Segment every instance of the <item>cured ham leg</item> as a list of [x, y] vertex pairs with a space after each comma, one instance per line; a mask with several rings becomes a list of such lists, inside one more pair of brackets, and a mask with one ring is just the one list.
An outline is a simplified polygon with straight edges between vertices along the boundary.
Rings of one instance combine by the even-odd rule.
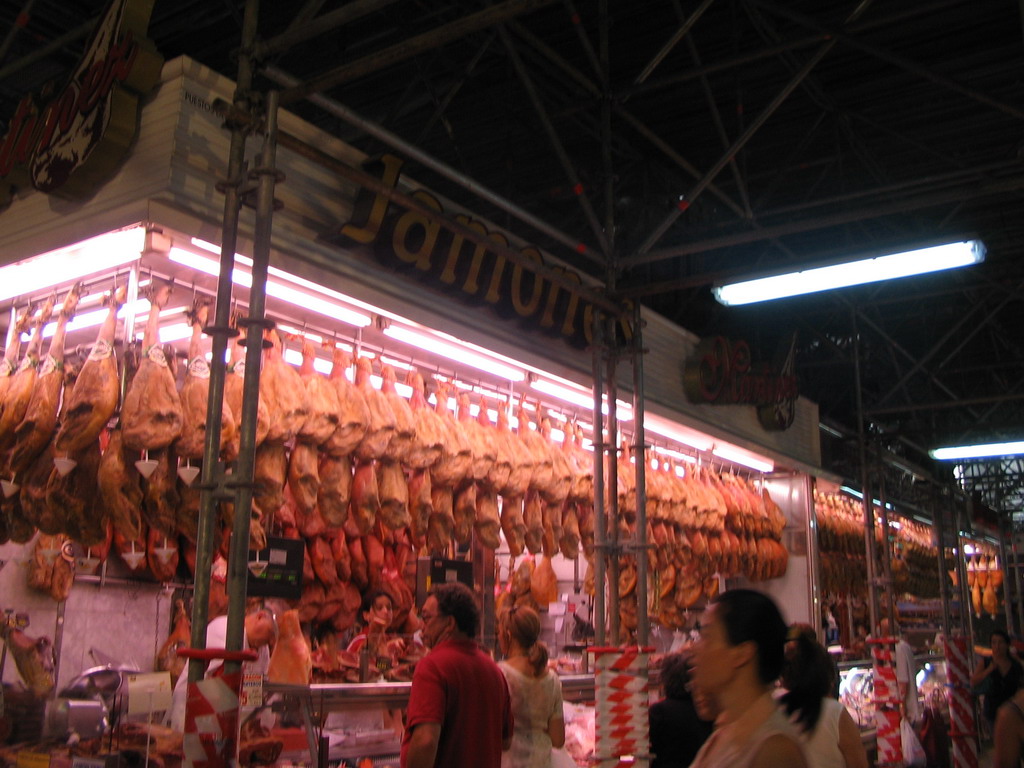
[[156, 666], [159, 671], [170, 671], [172, 680], [177, 680], [185, 666], [186, 661], [177, 655], [178, 648], [189, 647], [191, 640], [191, 623], [183, 600], [179, 598], [175, 602], [175, 613], [172, 631], [157, 653]]
[[169, 536], [154, 528], [150, 528], [147, 538], [147, 559], [151, 572], [156, 580], [162, 582], [168, 582], [172, 580], [176, 573], [179, 561], [179, 550], [177, 536]]
[[413, 470], [421, 470], [433, 466], [444, 454], [447, 431], [441, 418], [428, 404], [425, 397], [425, 386], [421, 374], [410, 371], [407, 381], [413, 391], [409, 403], [415, 426], [415, 440], [404, 462], [406, 467]]
[[266, 335], [272, 346], [265, 350], [260, 380], [260, 398], [266, 402], [270, 420], [270, 427], [266, 440], [273, 442], [286, 442], [296, 436], [309, 414], [309, 405], [306, 389], [298, 372], [283, 361], [282, 342], [277, 332], [272, 330]]
[[416, 423], [409, 403], [396, 390], [396, 376], [393, 368], [389, 365], [383, 365], [381, 374], [382, 380], [381, 391], [391, 407], [395, 422], [395, 429], [385, 451], [384, 458], [389, 461], [406, 463], [415, 446], [416, 436]]
[[288, 683], [306, 685], [310, 682], [312, 670], [311, 648], [302, 633], [297, 610], [293, 609], [284, 612], [278, 619], [279, 637], [270, 659], [267, 674], [268, 681], [275, 683]]
[[95, 441], [116, 410], [119, 397], [119, 384], [117, 364], [113, 349], [118, 310], [125, 300], [126, 289], [122, 285], [107, 297], [108, 312], [89, 357], [81, 369], [65, 408], [65, 413], [56, 438], [57, 453], [66, 454], [78, 451]]
[[352, 466], [349, 456], [335, 456], [328, 454], [322, 454], [319, 463], [319, 488], [317, 496], [317, 504], [326, 524], [330, 527], [341, 527], [347, 519], [352, 487]]
[[101, 459], [98, 440], [71, 456], [78, 464], [74, 472], [62, 477], [54, 467], [50, 475], [46, 491], [46, 505], [56, 520], [64, 520], [61, 528], [69, 537], [85, 546], [96, 545], [105, 540], [107, 509], [98, 492], [98, 470]]
[[174, 376], [163, 351], [159, 346], [159, 315], [170, 297], [171, 287], [165, 283], [153, 285], [149, 293], [150, 308], [143, 340], [143, 355], [138, 369], [127, 390], [121, 416], [121, 425], [125, 447], [131, 450], [150, 451], [167, 447], [181, 435], [183, 423], [182, 407]]
[[[188, 459], [202, 459], [205, 447], [210, 379], [210, 368], [202, 349], [202, 329], [208, 320], [209, 302], [198, 299], [190, 314], [192, 327], [187, 374], [180, 395], [182, 418], [181, 432], [175, 443], [175, 452], [181, 457]], [[225, 397], [222, 404], [222, 419], [219, 446], [220, 452], [228, 462], [237, 457], [239, 446], [238, 426], [235, 414]]]
[[30, 305], [17, 317], [11, 333], [11, 342], [5, 350], [4, 356], [0, 363], [0, 413], [2, 413], [13, 375], [17, 368], [22, 336], [29, 327], [32, 309]]
[[526, 527], [523, 517], [523, 508], [524, 502], [522, 497], [503, 497], [500, 516], [501, 526], [512, 557], [517, 557], [522, 554], [525, 548], [526, 534]]
[[288, 471], [288, 485], [298, 508], [303, 514], [310, 514], [316, 506], [320, 484], [317, 450], [313, 444], [300, 441], [293, 447], [289, 460]]
[[372, 364], [369, 358], [361, 357], [357, 360], [355, 384], [363, 394], [369, 411], [370, 418], [367, 430], [363, 439], [355, 449], [356, 457], [364, 461], [368, 461], [381, 458], [387, 449], [396, 428], [396, 419], [389, 400], [384, 394], [373, 387], [371, 380]]
[[399, 463], [387, 460], [377, 462], [379, 498], [378, 518], [383, 524], [392, 529], [400, 529], [410, 524], [408, 486], [403, 469]]
[[10, 380], [2, 412], [0, 412], [0, 449], [6, 450], [13, 442], [16, 429], [26, 414], [38, 376], [43, 327], [51, 317], [55, 300], [52, 296], [43, 307], [35, 321], [31, 339], [24, 358]]
[[362, 536], [368, 533], [376, 521], [380, 506], [379, 485], [373, 462], [364, 462], [356, 464], [352, 486], [352, 495], [350, 507], [349, 521]]
[[148, 526], [157, 529], [160, 533], [170, 536], [174, 534], [176, 529], [176, 512], [179, 501], [176, 489], [176, 479], [169, 449], [151, 454], [150, 459], [157, 462], [157, 466], [144, 484], [143, 515]]
[[[225, 399], [232, 413], [240, 425], [242, 412], [245, 366], [245, 351], [240, 343], [240, 336], [235, 336], [230, 339], [230, 361], [225, 380]], [[270, 430], [270, 417], [266, 402], [262, 398], [258, 398], [255, 443], [257, 447], [262, 444]], [[232, 316], [232, 327], [237, 327], [238, 321], [237, 316]]]
[[347, 456], [352, 453], [364, 437], [369, 425], [370, 415], [365, 396], [354, 384], [347, 379], [345, 373], [351, 364], [351, 358], [346, 351], [335, 345], [333, 349], [332, 368], [328, 381], [335, 389], [339, 405], [338, 418], [338, 427], [323, 445], [322, 450], [331, 455]]
[[20, 630], [13, 628], [5, 629], [0, 626], [6, 646], [13, 657], [18, 671], [27, 688], [39, 698], [47, 697], [54, 687], [54, 661], [52, 641], [47, 637], [32, 638]]
[[80, 295], [80, 284], [76, 283], [66, 296], [58, 316], [56, 327], [47, 355], [40, 363], [35, 384], [23, 419], [15, 431], [15, 443], [11, 453], [10, 469], [16, 476], [28, 467], [52, 439], [57, 421], [64, 375], [63, 369], [65, 336], [67, 323], [74, 314]]
[[302, 362], [299, 373], [307, 393], [309, 413], [299, 430], [297, 439], [318, 446], [323, 445], [336, 431], [340, 422], [340, 407], [336, 388], [323, 376], [316, 371], [314, 366], [316, 355], [313, 342], [303, 335], [301, 345]]
[[142, 534], [142, 511], [143, 493], [139, 480], [139, 474], [130, 468], [125, 458], [120, 429], [115, 429], [111, 434], [110, 439], [100, 461], [98, 472], [98, 484], [114, 529], [129, 539], [139, 539]]

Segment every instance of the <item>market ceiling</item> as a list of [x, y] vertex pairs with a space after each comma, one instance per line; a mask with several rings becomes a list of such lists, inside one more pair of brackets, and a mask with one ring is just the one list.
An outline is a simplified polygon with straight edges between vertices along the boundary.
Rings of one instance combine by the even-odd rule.
[[[368, 120], [491, 192], [480, 199], [417, 158], [408, 156], [407, 175], [510, 229], [700, 335], [722, 334], [747, 340], [767, 357], [795, 330], [801, 391], [820, 404], [822, 422], [846, 437], [822, 436], [826, 467], [857, 478], [855, 352], [859, 349], [863, 404], [871, 436], [893, 463], [947, 473], [929, 462], [925, 450], [940, 444], [987, 442], [1024, 436], [1024, 325], [1021, 321], [1024, 250], [1024, 57], [1021, 6], [1010, 0], [941, 0], [895, 3], [878, 0], [497, 0], [490, 2], [431, 0], [308, 0], [260, 3], [257, 89], [282, 88], [288, 109], [370, 154], [398, 151], [367, 131]], [[746, 308], [719, 307], [708, 291], [718, 277], [817, 261], [833, 253], [964, 232], [977, 233], [989, 248], [986, 263], [966, 270]], [[0, 121], [6, 124], [22, 96], [71, 70], [103, 1], [1, 0], [0, 21]], [[155, 0], [149, 34], [166, 59], [185, 54], [234, 79], [245, 6], [240, 0]], [[1009, 511], [1024, 505], [1024, 472], [1017, 461], [981, 467], [974, 482], [990, 506]], [[913, 474], [895, 469], [888, 479], [890, 493], [914, 495]]]

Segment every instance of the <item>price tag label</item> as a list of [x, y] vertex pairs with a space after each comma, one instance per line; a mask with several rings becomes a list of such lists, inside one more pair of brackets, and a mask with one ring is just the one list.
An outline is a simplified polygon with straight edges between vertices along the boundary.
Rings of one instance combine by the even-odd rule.
[[128, 714], [139, 714], [167, 710], [171, 707], [172, 690], [170, 674], [165, 672], [128, 675]]
[[253, 707], [262, 706], [263, 702], [263, 675], [256, 673], [244, 673], [243, 675], [239, 700], [240, 706], [247, 707]]

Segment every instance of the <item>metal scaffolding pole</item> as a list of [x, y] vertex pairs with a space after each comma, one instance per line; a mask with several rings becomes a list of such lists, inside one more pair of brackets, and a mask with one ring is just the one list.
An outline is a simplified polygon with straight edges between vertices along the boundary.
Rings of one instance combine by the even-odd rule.
[[[251, 274], [252, 278], [249, 299], [249, 315], [244, 321], [246, 332], [245, 367], [240, 435], [241, 446], [231, 486], [235, 489], [234, 514], [228, 569], [229, 607], [226, 643], [228, 650], [241, 650], [244, 630], [245, 586], [248, 574], [248, 557], [255, 457], [255, 437], [257, 422], [260, 374], [264, 331], [269, 325], [265, 315], [266, 284], [269, 264], [275, 187], [277, 181], [276, 160], [276, 146], [279, 93], [271, 90], [266, 97], [266, 127], [259, 165], [253, 172], [257, 179], [256, 216]], [[232, 662], [227, 662], [224, 668], [232, 672]]]
[[854, 353], [855, 383], [858, 429], [858, 446], [862, 484], [862, 506], [864, 514], [864, 529], [868, 592], [868, 601], [870, 632], [874, 634], [878, 626], [878, 604], [874, 539], [874, 516], [870, 493], [863, 405], [862, 385], [860, 363], [860, 339], [854, 315]]
[[593, 349], [592, 366], [594, 402], [593, 409], [593, 439], [595, 528], [594, 589], [594, 610], [595, 642], [597, 646], [604, 646], [606, 641], [606, 609], [605, 598], [607, 539], [607, 518], [605, 484], [605, 470], [608, 466], [607, 457], [611, 455], [608, 449], [602, 406], [604, 373], [603, 320], [600, 312], [593, 312]]
[[949, 587], [945, 553], [946, 533], [944, 523], [944, 515], [934, 487], [930, 487], [931, 504], [933, 517], [933, 528], [938, 545], [939, 594], [942, 605], [943, 622], [942, 626], [944, 636], [948, 638], [952, 636], [951, 606], [950, 602], [952, 598]]
[[[1010, 529], [1008, 533], [1005, 514], [999, 514], [999, 550], [1000, 568], [1003, 574], [1003, 601], [1007, 630], [1011, 636], [1015, 636], [1017, 632], [1011, 601], [1007, 598], [1009, 587], [1006, 540], [1008, 535], [1012, 536], [1012, 519], [1010, 523]], [[993, 578], [990, 573], [989, 579]]]
[[615, 318], [608, 318], [606, 322], [607, 355], [606, 384], [608, 406], [607, 411], [609, 455], [611, 462], [607, 478], [610, 531], [608, 538], [609, 545], [606, 551], [609, 556], [609, 610], [611, 625], [611, 644], [617, 646], [621, 643], [620, 623], [620, 598], [618, 590], [620, 571], [619, 558], [620, 554], [619, 527], [620, 514], [618, 500], [617, 463], [619, 439], [618, 424], [615, 405], [617, 396], [616, 375], [618, 350], [615, 339]]
[[[223, 487], [224, 469], [219, 460], [225, 369], [224, 364], [229, 328], [232, 281], [240, 205], [240, 191], [245, 175], [245, 146], [249, 130], [248, 121], [228, 121], [231, 133], [226, 181], [220, 187], [225, 194], [222, 233], [222, 240], [214, 325], [204, 330], [212, 336], [212, 350], [207, 422], [200, 487], [200, 507], [197, 536], [191, 632], [191, 648], [202, 649], [206, 647], [206, 634], [209, 617], [208, 606], [218, 501], [225, 495]], [[243, 22], [242, 43], [237, 82], [233, 98], [234, 112], [249, 113], [253, 70], [251, 52], [257, 34], [258, 0], [247, 0]], [[193, 658], [188, 663], [188, 682], [197, 682], [204, 677], [206, 662]]]
[[879, 511], [882, 534], [881, 563], [885, 590], [883, 592], [886, 605], [886, 612], [889, 617], [894, 629], [898, 626], [895, 599], [895, 586], [892, 574], [891, 557], [892, 559], [891, 539], [883, 468], [880, 462], [875, 465], [878, 477]]
[[[648, 610], [648, 552], [650, 544], [647, 537], [646, 490], [646, 478], [647, 462], [645, 458], [647, 447], [644, 428], [644, 369], [643, 362], [644, 354], [640, 305], [636, 304], [634, 311], [634, 340], [633, 355], [634, 395], [633, 400], [634, 442], [637, 458], [635, 465], [636, 473], [636, 492], [637, 514], [635, 544], [634, 550], [637, 560], [637, 613], [638, 617], [637, 644], [644, 647], [648, 644], [650, 630]], [[609, 410], [616, 408], [614, 402], [609, 401]]]

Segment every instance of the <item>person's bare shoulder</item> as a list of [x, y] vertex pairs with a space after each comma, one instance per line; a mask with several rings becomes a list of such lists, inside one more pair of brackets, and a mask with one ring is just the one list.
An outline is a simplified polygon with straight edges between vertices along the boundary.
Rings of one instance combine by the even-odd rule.
[[777, 734], [765, 740], [750, 764], [750, 768], [777, 768], [782, 765], [791, 768], [808, 768], [801, 747], [791, 738], [783, 734]]

